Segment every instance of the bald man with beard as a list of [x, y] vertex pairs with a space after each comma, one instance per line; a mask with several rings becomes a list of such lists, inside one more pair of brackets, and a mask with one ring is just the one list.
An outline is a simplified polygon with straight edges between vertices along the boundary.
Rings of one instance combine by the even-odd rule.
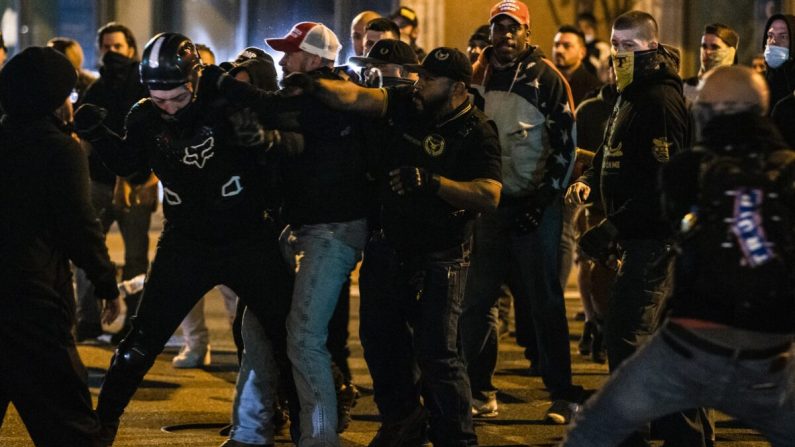
[[695, 406], [713, 408], [736, 418], [761, 432], [775, 446], [792, 446], [795, 435], [795, 361], [792, 356], [795, 331], [795, 244], [790, 236], [795, 228], [795, 152], [789, 150], [773, 124], [764, 116], [770, 98], [765, 79], [747, 67], [720, 67], [708, 74], [694, 108], [699, 145], [674, 157], [662, 170], [663, 207], [672, 226], [678, 227], [673, 291], [667, 306], [667, 320], [637, 353], [625, 362], [577, 417], [563, 446], [615, 446], [641, 425], [661, 416]]

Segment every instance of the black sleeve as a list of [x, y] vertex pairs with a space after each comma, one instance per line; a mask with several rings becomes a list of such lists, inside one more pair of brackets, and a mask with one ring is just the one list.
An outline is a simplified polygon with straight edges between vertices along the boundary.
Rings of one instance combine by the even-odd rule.
[[51, 201], [52, 214], [57, 221], [53, 227], [59, 232], [58, 238], [67, 256], [79, 267], [84, 270], [96, 289], [97, 298], [114, 299], [118, 294], [115, 277], [115, 268], [109, 257], [102, 230], [90, 203], [88, 168], [86, 158], [77, 142], [71, 142], [65, 148], [56, 152], [52, 160], [48, 186], [50, 190], [48, 196]]
[[603, 145], [596, 150], [592, 163], [585, 171], [582, 176], [575, 181], [586, 183], [591, 189], [588, 200], [589, 203], [597, 201], [601, 194], [600, 190], [601, 184], [601, 170], [604, 153], [603, 152]]
[[795, 97], [790, 95], [780, 101], [775, 105], [771, 114], [771, 117], [787, 143], [789, 147], [795, 147]]
[[667, 164], [661, 168], [659, 184], [661, 193], [661, 204], [665, 220], [673, 227], [684, 217], [697, 202], [699, 187], [699, 169], [705, 153], [693, 151], [686, 151], [677, 155]]
[[260, 89], [248, 83], [234, 79], [226, 74], [220, 87], [220, 92], [224, 99], [230, 103], [234, 108], [240, 108], [247, 107], [256, 112], [262, 125], [269, 129], [276, 129], [290, 131], [300, 131], [297, 116], [305, 105], [308, 98], [304, 95], [290, 97], [284, 95], [284, 92], [274, 92]]
[[495, 123], [492, 120], [487, 121], [481, 121], [475, 136], [475, 146], [470, 159], [468, 168], [470, 179], [491, 179], [502, 184], [501, 149]]
[[402, 119], [408, 115], [414, 113], [414, 106], [412, 98], [412, 86], [398, 86], [398, 87], [385, 88], [387, 103], [385, 117], [393, 119]]
[[143, 100], [132, 107], [126, 118], [125, 129], [125, 136], [122, 138], [108, 129], [90, 141], [94, 150], [99, 154], [104, 164], [117, 175], [130, 178], [133, 184], [135, 179], [148, 178], [151, 171], [146, 153], [147, 144], [152, 144], [152, 131], [157, 125], [157, 112], [152, 109], [152, 105], [147, 103], [148, 100]]

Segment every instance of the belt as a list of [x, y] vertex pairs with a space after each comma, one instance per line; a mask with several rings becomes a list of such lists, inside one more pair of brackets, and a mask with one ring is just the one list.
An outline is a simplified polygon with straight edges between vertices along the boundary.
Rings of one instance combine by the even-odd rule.
[[757, 360], [766, 359], [786, 352], [792, 347], [792, 342], [788, 342], [768, 348], [760, 349], [735, 349], [713, 343], [692, 333], [683, 327], [677, 324], [669, 322], [663, 330], [663, 340], [675, 348], [681, 348], [681, 346], [677, 346], [675, 341], [670, 338], [667, 333], [673, 334], [676, 337], [706, 352], [724, 357], [742, 360]]

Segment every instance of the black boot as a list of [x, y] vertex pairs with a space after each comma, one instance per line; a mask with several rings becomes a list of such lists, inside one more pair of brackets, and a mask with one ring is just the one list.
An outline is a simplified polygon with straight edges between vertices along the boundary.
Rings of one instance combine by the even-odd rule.
[[591, 349], [592, 341], [594, 336], [596, 323], [592, 320], [589, 320], [584, 323], [583, 332], [580, 340], [578, 344], [578, 348], [580, 355], [585, 356], [590, 355], [592, 351]]
[[603, 323], [599, 320], [595, 318], [592, 333], [592, 337], [590, 349], [591, 360], [596, 363], [603, 364], [606, 362], [606, 349], [603, 340], [604, 334]]

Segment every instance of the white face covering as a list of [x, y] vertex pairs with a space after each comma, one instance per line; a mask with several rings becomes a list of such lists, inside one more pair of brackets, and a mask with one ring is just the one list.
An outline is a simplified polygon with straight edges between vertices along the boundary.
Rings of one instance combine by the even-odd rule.
[[789, 48], [782, 47], [771, 45], [767, 45], [764, 52], [764, 57], [766, 62], [769, 67], [774, 69], [778, 68], [786, 62], [789, 58]]
[[702, 62], [702, 74], [715, 68], [721, 66], [727, 66], [733, 64], [736, 52], [736, 49], [732, 47], [727, 47], [714, 50], [707, 56], [707, 60]]

